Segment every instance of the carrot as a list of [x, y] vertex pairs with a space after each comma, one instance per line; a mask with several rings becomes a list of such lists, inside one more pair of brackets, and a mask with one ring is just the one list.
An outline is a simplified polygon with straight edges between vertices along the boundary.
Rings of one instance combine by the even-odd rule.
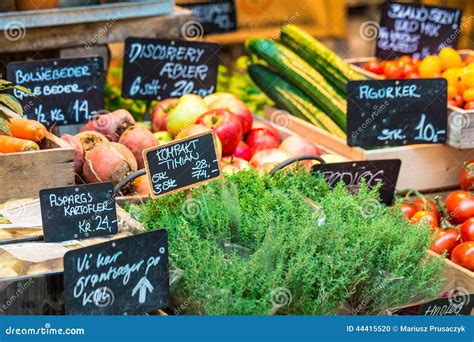
[[44, 139], [46, 135], [47, 131], [44, 125], [39, 122], [35, 120], [31, 120], [19, 117], [9, 118], [9, 125], [10, 131], [13, 136], [18, 138], [25, 139], [33, 141], [38, 142]]
[[32, 141], [9, 136], [5, 135], [0, 135], [0, 153], [11, 153], [28, 151], [35, 150], [39, 150], [38, 144]]

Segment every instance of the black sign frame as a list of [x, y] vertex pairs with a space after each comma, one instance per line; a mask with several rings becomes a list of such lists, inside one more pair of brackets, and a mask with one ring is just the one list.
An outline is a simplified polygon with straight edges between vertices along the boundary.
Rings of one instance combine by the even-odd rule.
[[387, 159], [385, 160], [355, 161], [335, 163], [316, 164], [312, 168], [312, 173], [321, 173], [332, 190], [340, 181], [344, 182], [351, 192], [357, 192], [363, 178], [366, 182], [367, 186], [371, 188], [381, 183], [380, 192], [380, 196], [381, 202], [387, 205], [392, 205], [394, 198], [394, 194], [399, 174], [401, 163], [401, 159]]
[[[178, 191], [185, 190], [207, 182], [219, 179], [222, 175], [217, 146], [216, 132], [210, 131], [177, 140], [150, 148], [143, 151], [143, 157], [145, 164], [146, 171], [151, 189], [150, 195], [155, 198]], [[201, 154], [198, 155], [199, 160], [190, 164], [184, 164], [184, 166], [178, 167], [178, 171], [170, 169], [166, 166], [161, 167], [155, 163], [158, 151], [166, 149], [171, 146], [176, 146], [188, 143], [194, 143], [200, 145], [196, 150], [200, 148]], [[190, 158], [197, 158], [191, 152]], [[161, 191], [157, 193], [156, 187], [159, 187]], [[165, 161], [160, 164], [168, 164], [170, 163]], [[199, 177], [206, 177], [200, 180]], [[171, 175], [167, 173], [171, 170]], [[172, 172], [177, 173], [175, 176]], [[197, 178], [195, 181], [193, 177]]]
[[[218, 57], [219, 44], [213, 43], [188, 41], [184, 40], [162, 39], [128, 37], [125, 41], [125, 51], [123, 68], [122, 97], [149, 101], [170, 98], [176, 98], [188, 94], [193, 94], [203, 97], [215, 92], [217, 87]], [[176, 59], [180, 58], [189, 59], [193, 63], [183, 62], [170, 63], [169, 58]], [[178, 77], [181, 75], [174, 75], [174, 72], [193, 75], [195, 77]], [[157, 58], [157, 61], [146, 57], [150, 55]], [[140, 53], [147, 56], [139, 58]]]
[[[139, 315], [169, 306], [169, 275], [168, 236], [165, 228], [150, 232], [113, 240], [103, 243], [67, 252], [64, 257], [64, 289], [66, 314], [71, 315]], [[117, 274], [119, 270], [128, 270], [124, 276], [107, 277], [108, 273]], [[94, 280], [99, 280], [102, 274], [104, 281], [98, 281], [93, 284]], [[89, 279], [89, 283], [85, 283], [85, 279]]]
[[[409, 3], [399, 3], [391, 1], [387, 1], [382, 5], [381, 14], [377, 35], [375, 56], [380, 59], [395, 59], [403, 55], [408, 55], [418, 58], [423, 58], [429, 55], [436, 55], [442, 47], [449, 47], [456, 48], [458, 39], [460, 35], [462, 15], [462, 10], [458, 8], [453, 8], [437, 6], [421, 5]], [[401, 44], [397, 50], [404, 50], [402, 51], [395, 51], [389, 46], [394, 32], [398, 33]], [[403, 7], [405, 10], [403, 15], [399, 9]], [[451, 23], [446, 22], [452, 19]], [[414, 19], [406, 19], [411, 17]]]
[[[206, 35], [216, 33], [225, 33], [237, 31], [237, 14], [235, 0], [210, 0], [212, 1], [200, 2], [180, 2], [179, 6], [187, 8], [191, 10], [201, 26], [197, 25], [194, 26], [191, 24], [187, 26], [183, 29], [184, 33], [190, 36], [190, 38], [194, 38], [198, 36]], [[213, 8], [219, 7], [223, 6], [227, 13], [217, 13], [213, 12]]]
[[[447, 139], [448, 120], [447, 115], [447, 81], [442, 78], [427, 79], [374, 80], [350, 81], [347, 87], [347, 141], [349, 146], [371, 147], [380, 146], [400, 146], [414, 144], [445, 143]], [[380, 94], [385, 94], [380, 98]]]
[[[117, 215], [115, 201], [114, 188], [112, 182], [106, 182], [102, 183], [97, 183], [44, 189], [39, 192], [44, 238], [48, 242], [56, 242], [72, 240], [80, 240], [95, 237], [112, 235], [118, 233]], [[91, 210], [96, 212], [85, 212]], [[73, 230], [74, 226], [78, 230]]]
[[[93, 57], [68, 58], [13, 62], [7, 64], [7, 79], [17, 85], [24, 86], [38, 96], [32, 97], [17, 90], [12, 91], [19, 100], [24, 110], [26, 118], [34, 119], [50, 127], [55, 125], [59, 126], [81, 124], [86, 122], [104, 109], [104, 94], [105, 76], [102, 57], [97, 56]], [[66, 75], [77, 75], [65, 78]], [[59, 79], [49, 80], [55, 77]], [[63, 91], [59, 94], [53, 93]]]

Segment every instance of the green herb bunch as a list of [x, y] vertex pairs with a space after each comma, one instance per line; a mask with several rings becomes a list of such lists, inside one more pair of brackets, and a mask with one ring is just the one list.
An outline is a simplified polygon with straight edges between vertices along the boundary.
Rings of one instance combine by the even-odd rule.
[[378, 204], [378, 191], [362, 187], [358, 195], [349, 194], [341, 184], [331, 192], [321, 177], [311, 175], [303, 171], [277, 173], [274, 177], [258, 175], [255, 170], [239, 173], [194, 189], [189, 198], [178, 192], [130, 209], [150, 229], [167, 228], [169, 235], [169, 250], [171, 258], [185, 274], [173, 290], [173, 296], [178, 302], [176, 313], [187, 313], [213, 315], [263, 315], [270, 314], [319, 315], [339, 313], [342, 307], [350, 308], [350, 314], [382, 314], [386, 309], [399, 307], [420, 299], [432, 298], [436, 294], [442, 281], [440, 273], [442, 259], [427, 262], [424, 255], [431, 242], [428, 228], [411, 225], [399, 215], [397, 208], [388, 208]]
[[[16, 85], [6, 80], [0, 79], [0, 105], [4, 106], [19, 115], [23, 116], [23, 109], [19, 101], [12, 95], [6, 92], [11, 90], [16, 89], [20, 91], [33, 96], [29, 89], [22, 86]], [[11, 135], [8, 123], [9, 118], [7, 114], [0, 108], [0, 134], [4, 134]]]

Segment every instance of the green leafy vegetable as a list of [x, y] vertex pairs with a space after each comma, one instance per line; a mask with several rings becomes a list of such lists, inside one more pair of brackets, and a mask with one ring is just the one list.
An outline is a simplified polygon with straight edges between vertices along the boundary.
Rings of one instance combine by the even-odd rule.
[[363, 186], [357, 196], [349, 194], [341, 184], [332, 192], [320, 177], [303, 172], [282, 172], [271, 178], [267, 175], [260, 177], [256, 171], [247, 171], [192, 189], [188, 199], [181, 193], [175, 193], [128, 209], [144, 223], [148, 230], [167, 228], [169, 235], [169, 249], [171, 258], [185, 273], [172, 292], [177, 304], [174, 313], [186, 313], [220, 315], [263, 315], [268, 314], [317, 315], [341, 312], [341, 307], [346, 307], [354, 314], [382, 314], [386, 309], [399, 307], [420, 299], [430, 298], [436, 295], [442, 280], [440, 274], [442, 258], [429, 262], [424, 258], [431, 241], [429, 230], [412, 225], [400, 217], [398, 209], [378, 205], [378, 192]]

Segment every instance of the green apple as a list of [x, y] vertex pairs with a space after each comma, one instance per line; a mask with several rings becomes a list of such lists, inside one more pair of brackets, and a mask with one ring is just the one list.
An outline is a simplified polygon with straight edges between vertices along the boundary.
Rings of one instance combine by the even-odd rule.
[[172, 141], [173, 139], [169, 132], [167, 131], [160, 131], [153, 133], [153, 134], [160, 144], [166, 143]]
[[178, 102], [174, 109], [173, 108], [166, 120], [166, 126], [170, 134], [174, 136], [180, 131], [184, 128], [195, 123], [198, 117], [208, 111], [207, 106], [201, 97], [193, 94], [188, 94], [179, 98]]

